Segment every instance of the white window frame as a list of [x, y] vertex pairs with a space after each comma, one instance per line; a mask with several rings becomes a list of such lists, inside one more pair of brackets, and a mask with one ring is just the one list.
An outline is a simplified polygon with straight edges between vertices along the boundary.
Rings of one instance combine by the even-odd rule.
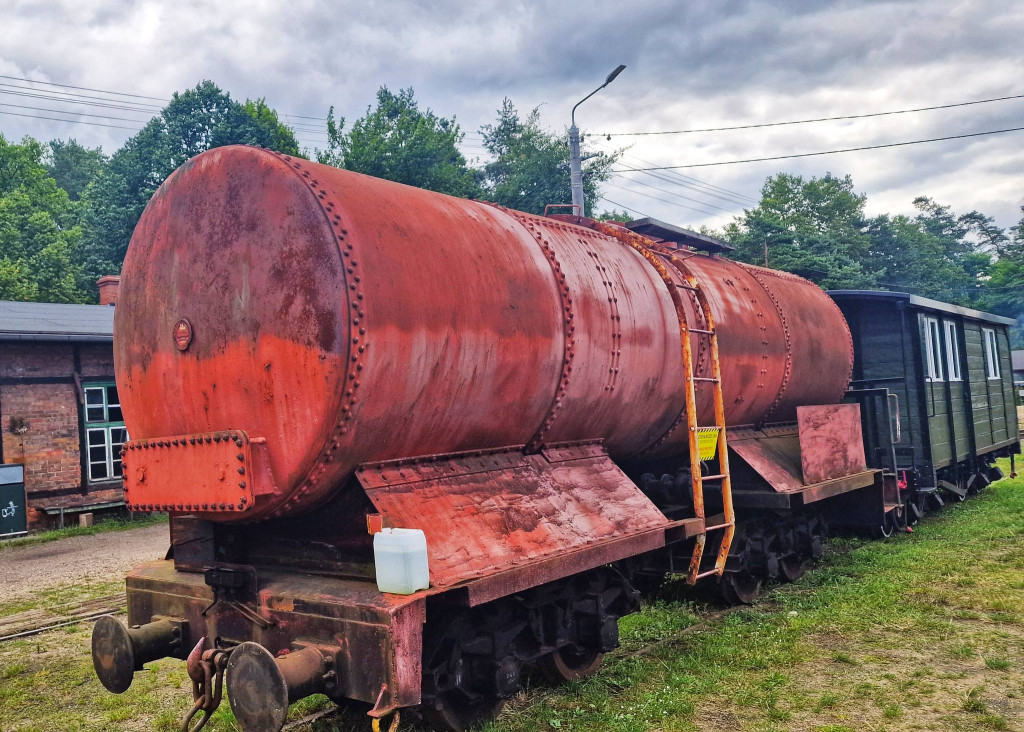
[[[129, 438], [123, 421], [111, 418], [112, 409], [120, 410], [120, 403], [108, 401], [113, 383], [94, 383], [83, 385], [84, 399], [84, 436], [82, 448], [85, 454], [86, 478], [89, 484], [121, 481], [122, 477], [121, 462], [121, 446]], [[93, 459], [92, 448], [103, 448], [103, 458]], [[89, 413], [90, 409], [94, 412], [102, 411], [102, 419], [96, 413], [91, 420]], [[115, 441], [113, 437], [124, 438]], [[101, 466], [103, 474], [99, 475]]]
[[941, 332], [938, 319], [930, 316], [924, 316], [923, 320], [924, 326], [924, 342], [926, 355], [925, 362], [925, 380], [929, 382], [943, 382], [943, 374], [941, 358]]
[[997, 336], [995, 330], [991, 328], [982, 328], [986, 365], [986, 374], [988, 380], [996, 380], [1001, 379]]
[[957, 326], [957, 322], [950, 320], [943, 321], [945, 331], [946, 343], [947, 372], [949, 381], [954, 382], [962, 381], [962, 374], [960, 356], [960, 351]]

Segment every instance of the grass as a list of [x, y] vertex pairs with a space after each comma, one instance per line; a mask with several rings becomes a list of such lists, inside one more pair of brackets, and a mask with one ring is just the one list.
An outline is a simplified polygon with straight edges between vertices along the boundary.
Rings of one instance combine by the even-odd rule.
[[[485, 731], [567, 730], [757, 732], [804, 730], [810, 732], [1024, 730], [1024, 480], [1004, 480], [963, 504], [953, 505], [918, 525], [913, 535], [900, 535], [882, 543], [849, 538], [829, 541], [826, 562], [795, 584], [774, 588], [755, 606], [707, 619], [709, 609], [669, 582], [659, 598], [621, 623], [622, 650], [611, 654], [595, 677], [555, 688], [529, 678], [528, 686]], [[108, 695], [94, 678], [89, 659], [89, 627], [83, 626], [0, 645], [0, 714], [5, 730], [175, 730], [191, 701], [182, 663], [164, 660], [150, 665], [123, 696]], [[306, 732], [335, 732], [367, 729], [367, 719], [360, 710], [346, 710], [344, 715], [315, 722]], [[205, 729], [220, 732], [236, 729], [226, 703]], [[293, 719], [328, 704], [321, 696], [292, 707]], [[417, 729], [405, 719], [402, 730]]]
[[0, 552], [9, 549], [46, 543], [72, 537], [90, 535], [107, 532], [133, 529], [167, 522], [167, 514], [150, 514], [143, 517], [131, 519], [119, 517], [113, 517], [102, 520], [89, 527], [72, 526], [61, 529], [44, 531], [24, 537], [8, 540], [0, 541]]

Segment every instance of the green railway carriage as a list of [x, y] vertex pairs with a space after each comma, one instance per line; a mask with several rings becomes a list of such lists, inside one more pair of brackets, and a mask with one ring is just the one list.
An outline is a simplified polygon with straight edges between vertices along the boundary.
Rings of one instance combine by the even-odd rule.
[[1012, 319], [905, 293], [843, 290], [829, 292], [849, 322], [854, 348], [854, 370], [848, 398], [862, 402], [866, 454], [872, 466], [894, 471], [914, 513], [921, 513], [929, 500], [941, 505], [943, 498], [961, 500], [1001, 475], [993, 465], [996, 457], [1020, 453], [1020, 439], [1014, 395], [1008, 327]]

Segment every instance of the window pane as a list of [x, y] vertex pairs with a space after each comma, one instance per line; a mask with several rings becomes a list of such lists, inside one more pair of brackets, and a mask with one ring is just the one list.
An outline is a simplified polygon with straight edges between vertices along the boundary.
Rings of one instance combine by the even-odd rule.
[[125, 428], [111, 428], [110, 432], [111, 436], [111, 443], [115, 445], [123, 444], [127, 439], [127, 432]]
[[101, 445], [100, 446], [90, 447], [89, 450], [89, 460], [93, 462], [100, 462], [98, 461], [106, 462], [107, 450], [105, 446]]
[[95, 480], [100, 480], [108, 478], [107, 466], [105, 461], [101, 463], [90, 464], [90, 479]]
[[100, 446], [105, 446], [107, 441], [106, 430], [102, 429], [91, 429], [87, 431], [87, 440], [90, 447], [99, 445]]
[[91, 405], [102, 405], [104, 402], [104, 393], [103, 388], [90, 387], [92, 388], [85, 388], [86, 404]]
[[108, 417], [107, 421], [112, 422], [123, 422], [123, 418], [121, 408], [118, 406], [111, 406], [108, 410]]
[[106, 387], [106, 391], [107, 401], [108, 405], [119, 405], [120, 403], [118, 396], [117, 387], [113, 385]]
[[113, 473], [112, 477], [117, 478], [122, 476], [122, 465], [120, 460], [113, 460]]
[[87, 407], [86, 412], [86, 420], [89, 422], [104, 422], [104, 409], [101, 405], [97, 407]]

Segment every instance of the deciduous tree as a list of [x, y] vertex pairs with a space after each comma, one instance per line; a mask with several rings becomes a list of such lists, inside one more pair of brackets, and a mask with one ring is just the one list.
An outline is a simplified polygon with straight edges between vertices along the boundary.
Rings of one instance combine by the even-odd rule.
[[0, 134], [0, 299], [57, 302], [80, 302], [86, 299], [83, 269], [81, 265], [79, 248], [82, 236], [78, 206], [48, 173], [43, 161], [44, 147], [29, 137], [20, 144], [11, 144]]
[[383, 85], [377, 92], [375, 106], [368, 107], [365, 115], [354, 122], [350, 131], [343, 133], [344, 119], [336, 120], [332, 108], [328, 117], [328, 149], [316, 153], [320, 162], [417, 187], [463, 197], [475, 197], [480, 192], [475, 176], [458, 146], [465, 137], [455, 118], [439, 117], [431, 109], [421, 110], [411, 87], [394, 93]]
[[65, 190], [72, 201], [78, 201], [89, 184], [98, 177], [107, 161], [107, 157], [99, 147], [93, 148], [84, 147], [73, 138], [66, 141], [58, 139], [51, 140], [45, 153], [44, 162], [47, 171], [51, 177], [55, 179], [58, 185]]
[[292, 131], [281, 123], [277, 115], [262, 99], [240, 104], [210, 81], [204, 81], [191, 90], [173, 94], [172, 101], [114, 154], [100, 176], [87, 191], [84, 199], [87, 205], [87, 268], [92, 276], [118, 272], [133, 230], [151, 196], [168, 175], [188, 159], [208, 149], [231, 144], [250, 144], [263, 146], [292, 155], [299, 155], [298, 144]]
[[[555, 134], [541, 127], [537, 107], [524, 120], [511, 101], [505, 98], [495, 123], [481, 128], [485, 147], [494, 158], [484, 166], [484, 196], [504, 206], [541, 215], [546, 204], [564, 204], [572, 201], [569, 174], [569, 146], [566, 134]], [[583, 179], [584, 197], [587, 211], [593, 211], [597, 204], [599, 185], [610, 177], [610, 170], [619, 156], [617, 152], [610, 155], [599, 155], [586, 161]]]

